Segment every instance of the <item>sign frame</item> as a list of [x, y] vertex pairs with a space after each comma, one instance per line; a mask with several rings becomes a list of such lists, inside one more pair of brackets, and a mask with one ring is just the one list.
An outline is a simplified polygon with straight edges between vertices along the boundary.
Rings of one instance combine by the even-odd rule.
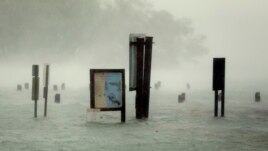
[[[121, 111], [121, 122], [125, 122], [125, 69], [90, 69], [90, 108], [93, 109], [99, 109], [101, 111]], [[120, 107], [102, 108], [96, 108], [95, 103], [96, 99], [95, 101], [95, 74], [98, 73], [119, 73], [121, 74], [121, 78], [122, 84], [121, 82], [122, 88], [122, 105]]]

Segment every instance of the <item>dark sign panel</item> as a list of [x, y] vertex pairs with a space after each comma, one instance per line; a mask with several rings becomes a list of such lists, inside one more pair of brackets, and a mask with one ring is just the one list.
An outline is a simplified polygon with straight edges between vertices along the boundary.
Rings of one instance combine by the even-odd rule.
[[225, 86], [225, 58], [214, 58], [213, 61], [213, 90], [224, 90]]

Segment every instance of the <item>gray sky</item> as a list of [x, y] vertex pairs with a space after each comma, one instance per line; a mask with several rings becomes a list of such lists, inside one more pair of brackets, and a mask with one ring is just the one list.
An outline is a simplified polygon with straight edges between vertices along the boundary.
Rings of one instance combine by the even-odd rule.
[[[23, 71], [29, 71], [31, 64], [36, 63], [40, 64], [50, 63], [54, 69], [53, 76], [56, 82], [62, 75], [66, 77], [65, 81], [74, 81], [73, 76], [77, 78], [81, 85], [88, 83], [88, 68], [102, 68], [114, 66], [128, 69], [128, 33], [147, 33], [154, 36], [152, 76], [152, 83], [158, 80], [162, 80], [168, 85], [176, 89], [184, 89], [187, 82], [191, 83], [194, 88], [211, 90], [212, 80], [212, 57], [227, 57], [226, 88], [239, 89], [251, 88], [255, 90], [266, 88], [268, 73], [265, 69], [266, 64], [268, 31], [268, 18], [266, 17], [268, 9], [268, 0], [160, 0], [148, 0], [154, 6], [144, 4], [142, 0], [101, 0], [78, 0], [74, 1], [70, 0], [29, 0], [22, 2], [18, 0], [0, 1], [0, 21], [0, 46], [1, 68], [4, 73], [3, 77], [13, 75], [13, 81], [17, 83], [24, 77], [19, 78], [18, 74], [27, 77], [31, 74]], [[10, 86], [9, 82], [2, 80], [0, 84], [5, 82]], [[12, 60], [7, 63], [4, 58]], [[117, 57], [111, 57], [114, 53]]]
[[[238, 87], [255, 85], [258, 90], [258, 84], [267, 84], [268, 73], [266, 68], [268, 52], [267, 39], [268, 41], [268, 1], [266, 0], [186, 0], [161, 0], [163, 1], [149, 0], [152, 1], [157, 9], [165, 9], [172, 13], [175, 16], [179, 18], [190, 18], [192, 19], [195, 32], [203, 34], [207, 37], [205, 44], [209, 49], [209, 55], [200, 59], [198, 64], [193, 65], [189, 68], [187, 70], [195, 69], [196, 73], [201, 74], [205, 76], [207, 71], [206, 69], [212, 62], [211, 57], [227, 57], [227, 80]], [[208, 78], [204, 78], [205, 83], [211, 81], [211, 75], [207, 74]], [[189, 74], [194, 71], [188, 71]], [[196, 71], [200, 69], [202, 71]]]

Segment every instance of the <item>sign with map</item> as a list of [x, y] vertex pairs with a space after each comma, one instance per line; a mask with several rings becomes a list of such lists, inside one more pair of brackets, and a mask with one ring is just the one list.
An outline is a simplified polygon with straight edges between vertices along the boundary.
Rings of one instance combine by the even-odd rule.
[[90, 71], [91, 91], [90, 89], [91, 95], [91, 108], [103, 109], [112, 110], [117, 110], [123, 108], [125, 104], [125, 89], [124, 74], [124, 70], [122, 69], [91, 69]]

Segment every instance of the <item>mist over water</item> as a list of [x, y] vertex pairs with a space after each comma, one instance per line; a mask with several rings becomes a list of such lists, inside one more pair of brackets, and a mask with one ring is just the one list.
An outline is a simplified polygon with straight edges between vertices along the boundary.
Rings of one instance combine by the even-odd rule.
[[[160, 1], [154, 0], [0, 0], [0, 147], [0, 151], [5, 150], [47, 151], [104, 150], [134, 151], [139, 150], [177, 150], [267, 150], [268, 146], [267, 112], [268, 84], [267, 78], [268, 72], [264, 71], [267, 60], [264, 52], [267, 38], [265, 22], [266, 6], [263, 0], [254, 3], [249, 0], [228, 1], [224, 0], [185, 1], [171, 0]], [[136, 98], [136, 92], [128, 90], [129, 70], [129, 33], [144, 33], [154, 38], [152, 62], [149, 119], [139, 121], [135, 118]], [[90, 101], [89, 82], [89, 71], [93, 68], [116, 68], [125, 69], [126, 85], [126, 123], [120, 124], [120, 112], [89, 112]], [[213, 57], [226, 57], [226, 108], [225, 117], [213, 118], [214, 100], [214, 93], [212, 89], [212, 61]], [[40, 81], [37, 118], [33, 118], [34, 110], [34, 103], [31, 99], [32, 69], [32, 64], [38, 64]], [[44, 108], [43, 89], [43, 67], [47, 62], [50, 66], [49, 86], [48, 95], [48, 117], [43, 117]], [[17, 84], [24, 85], [27, 81], [31, 87], [27, 90], [16, 91]], [[254, 102], [254, 93], [260, 90], [261, 102]], [[57, 93], [61, 94], [61, 100], [60, 104], [53, 102]], [[177, 95], [185, 93], [186, 99], [179, 103]], [[162, 86], [158, 89], [153, 86], [159, 80]], [[62, 83], [66, 83], [66, 90], [59, 89]], [[59, 91], [52, 90], [53, 85], [58, 85]], [[169, 5], [169, 9], [163, 10], [165, 5]], [[188, 11], [189, 16], [185, 15], [182, 11]], [[199, 32], [202, 27], [205, 32]], [[203, 16], [203, 12], [208, 13]]]
[[197, 60], [208, 53], [208, 49], [203, 44], [205, 37], [204, 35], [196, 35], [190, 19], [184, 18], [176, 18], [170, 13], [166, 11], [154, 9], [151, 3], [147, 1], [137, 0], [133, 1], [121, 0], [114, 0], [110, 1], [100, 0], [80, 0], [76, 1], [68, 0], [49, 0], [45, 1], [39, 0], [27, 0], [23, 2], [16, 0], [5, 0], [0, 2], [0, 67], [3, 72], [2, 79], [10, 79], [8, 80], [1, 80], [1, 85], [6, 86], [10, 86], [31, 79], [31, 65], [49, 63], [51, 66], [51, 83], [55, 83], [60, 81], [64, 81], [70, 86], [78, 87], [81, 86], [87, 86], [89, 77], [89, 68], [125, 68], [128, 75], [128, 59], [129, 54], [128, 41], [128, 37], [130, 33], [145, 33], [150, 36], [154, 37], [152, 72], [152, 76], [153, 80], [162, 79], [158, 75], [167, 71], [167, 75], [174, 74], [174, 70], [178, 70], [182, 62], [193, 62]]

